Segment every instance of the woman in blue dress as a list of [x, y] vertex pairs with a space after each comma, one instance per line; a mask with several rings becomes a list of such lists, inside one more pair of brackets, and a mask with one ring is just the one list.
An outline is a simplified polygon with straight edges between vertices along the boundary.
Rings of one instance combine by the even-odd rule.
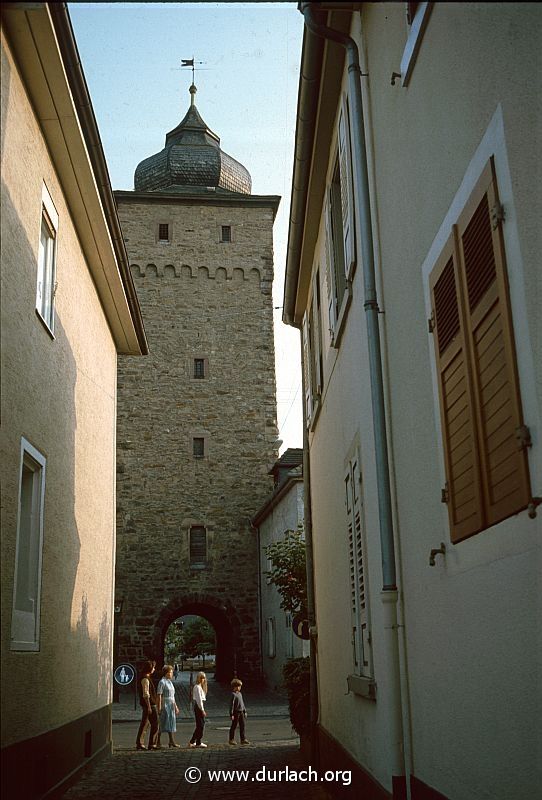
[[169, 748], [178, 748], [181, 746], [176, 743], [173, 735], [176, 731], [176, 714], [180, 713], [175, 701], [175, 689], [172, 681], [173, 673], [173, 667], [170, 665], [164, 665], [163, 670], [163, 676], [159, 682], [157, 688], [157, 709], [160, 716], [160, 733], [167, 732], [169, 737]]

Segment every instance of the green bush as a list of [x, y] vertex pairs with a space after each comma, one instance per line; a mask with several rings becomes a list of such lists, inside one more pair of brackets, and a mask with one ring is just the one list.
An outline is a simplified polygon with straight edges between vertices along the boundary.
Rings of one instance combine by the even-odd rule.
[[288, 660], [283, 668], [283, 675], [288, 694], [290, 719], [293, 729], [301, 736], [310, 734], [310, 657], [305, 657]]

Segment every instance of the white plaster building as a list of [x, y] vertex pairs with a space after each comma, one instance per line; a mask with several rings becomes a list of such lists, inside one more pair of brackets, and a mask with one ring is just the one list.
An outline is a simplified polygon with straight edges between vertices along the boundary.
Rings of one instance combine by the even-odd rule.
[[2, 374], [0, 452], [2, 471], [1, 548], [2, 672], [2, 796], [35, 799], [61, 790], [90, 762], [111, 750], [111, 700], [114, 566], [115, 558], [115, 450], [117, 353], [136, 355], [146, 353], [146, 338], [130, 274], [101, 145], [65, 4], [4, 4], [2, 11], [2, 189], [1, 368]]
[[541, 682], [536, 650], [540, 640], [540, 546], [542, 349], [540, 302], [541, 199], [538, 152], [540, 147], [541, 8], [539, 4], [373, 3], [356, 4], [302, 3], [307, 23], [303, 47], [283, 320], [302, 329], [312, 529], [305, 532], [313, 547], [319, 696], [318, 728], [322, 766], [349, 767], [368, 798], [403, 797], [460, 800], [527, 800], [541, 786], [536, 750]]
[[267, 685], [274, 689], [280, 689], [284, 686], [282, 668], [288, 659], [301, 657], [309, 655], [309, 642], [301, 639], [294, 632], [292, 625], [292, 614], [281, 608], [281, 598], [275, 586], [269, 584], [266, 574], [273, 567], [265, 549], [271, 544], [282, 540], [288, 531], [295, 531], [304, 523], [304, 501], [302, 464], [303, 454], [301, 449], [290, 448], [277, 460], [270, 471], [275, 480], [275, 487], [273, 492], [256, 514], [252, 522], [257, 531], [258, 540], [260, 587], [260, 612], [262, 671]]

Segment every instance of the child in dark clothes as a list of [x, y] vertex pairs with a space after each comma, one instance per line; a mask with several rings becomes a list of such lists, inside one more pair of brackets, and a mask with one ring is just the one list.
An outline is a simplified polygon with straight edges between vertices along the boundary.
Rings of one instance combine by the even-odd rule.
[[232, 693], [230, 705], [230, 715], [232, 722], [229, 733], [229, 745], [236, 745], [234, 737], [238, 723], [239, 725], [241, 744], [251, 744], [245, 737], [245, 727], [246, 707], [241, 693], [242, 681], [235, 677], [231, 682], [232, 689]]

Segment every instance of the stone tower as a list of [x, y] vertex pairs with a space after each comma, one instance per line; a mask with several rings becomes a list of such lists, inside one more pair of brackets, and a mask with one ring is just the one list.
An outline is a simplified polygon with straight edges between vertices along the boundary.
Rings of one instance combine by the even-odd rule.
[[220, 139], [207, 127], [194, 104], [196, 87], [190, 86], [191, 104], [182, 122], [166, 136], [165, 149], [139, 163], [135, 173], [135, 191], [116, 191], [119, 213], [151, 352], [146, 359], [119, 358], [116, 604], [118, 608], [116, 658], [136, 663], [149, 656], [162, 663], [164, 636], [171, 622], [184, 613], [207, 617], [217, 633], [217, 678], [230, 679], [235, 670], [244, 677], [259, 677], [261, 667], [258, 604], [258, 553], [250, 520], [272, 488], [268, 471], [277, 456], [277, 436], [272, 306], [273, 250], [272, 228], [280, 197], [252, 195], [249, 171], [220, 149]]

